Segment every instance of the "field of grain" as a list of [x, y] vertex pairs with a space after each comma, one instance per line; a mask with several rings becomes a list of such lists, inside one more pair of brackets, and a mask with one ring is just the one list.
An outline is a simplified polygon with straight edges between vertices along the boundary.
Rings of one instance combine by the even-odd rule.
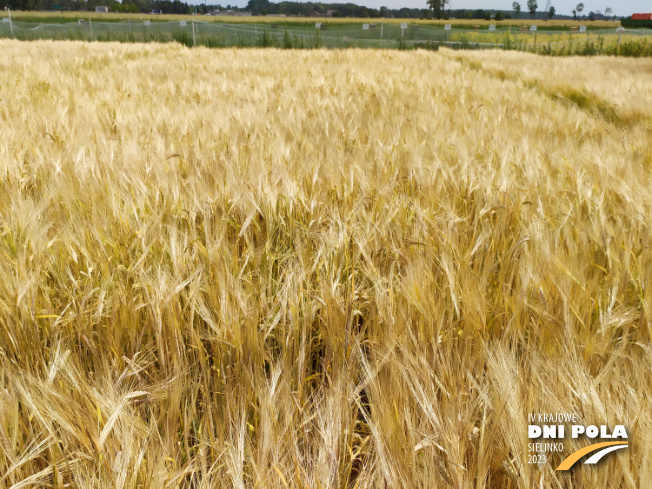
[[[485, 26], [495, 24], [500, 27], [515, 27], [534, 24], [544, 28], [552, 27], [557, 28], [585, 25], [590, 29], [597, 28], [615, 28], [621, 24], [617, 22], [600, 20], [596, 21], [561, 19], [547, 20], [522, 18], [499, 21], [489, 21], [477, 19], [435, 19], [431, 20], [423, 19], [390, 19], [376, 18], [364, 19], [358, 18], [286, 17], [254, 16], [247, 17], [190, 15], [174, 14], [155, 15], [138, 13], [102, 13], [75, 11], [69, 11], [56, 13], [50, 12], [28, 11], [11, 11], [11, 17], [18, 21], [32, 21], [39, 19], [50, 22], [74, 21], [80, 19], [91, 19], [98, 22], [107, 21], [142, 20], [161, 21], [188, 20], [198, 20], [206, 22], [248, 23], [313, 24], [317, 22], [336, 25], [341, 24], [358, 24], [364, 22], [380, 22], [392, 24], [408, 22], [412, 24], [438, 26], [449, 24], [454, 26], [469, 25]], [[0, 17], [8, 16], [7, 12], [0, 12]]]
[[[440, 51], [189, 49], [176, 44], [160, 45], [0, 41], [0, 427], [0, 487], [233, 488], [643, 488], [652, 486], [652, 126], [651, 59], [547, 58], [525, 53]], [[528, 464], [528, 413], [576, 412], [584, 424], [627, 425], [630, 446], [593, 467], [555, 472], [563, 453], [540, 465]], [[567, 455], [587, 442], [568, 439]]]
[[[620, 32], [615, 22], [591, 23], [586, 33], [579, 33], [577, 26], [587, 24], [578, 21], [565, 24], [561, 21], [550, 22], [536, 21], [474, 22], [470, 20], [453, 20], [451, 30], [445, 30], [443, 21], [409, 21], [405, 19], [336, 19], [188, 16], [170, 15], [158, 16], [131, 14], [96, 14], [86, 16], [79, 12], [72, 12], [56, 15], [51, 12], [19, 12], [10, 20], [7, 13], [0, 24], [0, 38], [27, 40], [59, 40], [148, 43], [177, 42], [186, 46], [203, 46], [217, 48], [274, 47], [287, 49], [344, 48], [395, 49], [434, 49], [443, 46], [459, 49], [497, 49], [514, 50], [561, 56], [603, 56], [652, 57], [652, 31], [648, 29], [630, 29]], [[529, 25], [540, 25], [537, 31], [530, 31]]]

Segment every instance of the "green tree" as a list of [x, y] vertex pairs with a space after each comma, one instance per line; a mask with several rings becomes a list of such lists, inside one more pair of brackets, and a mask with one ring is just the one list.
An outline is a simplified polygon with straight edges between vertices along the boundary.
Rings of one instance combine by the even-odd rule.
[[427, 0], [427, 4], [432, 11], [434, 17], [440, 19], [443, 17], [446, 5], [450, 3], [450, 0]]
[[553, 18], [556, 13], [556, 10], [554, 6], [551, 6], [549, 11], [548, 14], [550, 21]]
[[584, 3], [578, 3], [575, 8], [576, 12], [579, 14], [581, 14], [584, 9]]
[[519, 18], [520, 16], [521, 8], [521, 4], [518, 2], [514, 1], [512, 4], [512, 9], [514, 10], [516, 18]]
[[527, 6], [529, 11], [532, 18], [533, 20], [536, 16], [536, 12], [538, 7], [538, 4], [536, 0], [528, 0], [527, 2]]

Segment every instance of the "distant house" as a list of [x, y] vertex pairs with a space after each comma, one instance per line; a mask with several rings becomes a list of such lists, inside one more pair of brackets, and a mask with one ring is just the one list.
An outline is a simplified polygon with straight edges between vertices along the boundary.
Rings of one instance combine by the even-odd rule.
[[251, 12], [240, 11], [226, 10], [219, 11], [221, 10], [212, 10], [210, 13], [211, 16], [224, 16], [245, 17], [252, 16]]
[[312, 17], [323, 18], [328, 18], [333, 17], [335, 10], [327, 10], [327, 12], [326, 14], [322, 14], [316, 11], [313, 11]]
[[109, 8], [106, 6], [98, 6], [95, 8], [95, 12], [98, 13], [107, 13], [109, 12]]
[[286, 17], [286, 14], [267, 14], [266, 17]]
[[633, 20], [652, 20], [652, 13], [636, 13], [631, 16], [632, 21]]

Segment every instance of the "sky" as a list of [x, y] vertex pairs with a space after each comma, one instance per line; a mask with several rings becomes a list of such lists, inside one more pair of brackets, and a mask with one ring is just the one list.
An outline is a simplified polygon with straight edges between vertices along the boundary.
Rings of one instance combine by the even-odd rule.
[[[587, 14], [591, 11], [604, 11], [605, 7], [612, 7], [613, 15], [624, 16], [636, 12], [652, 12], [652, 0], [583, 0], [585, 6], [584, 13]], [[349, 1], [356, 4], [376, 8], [383, 6], [394, 9], [405, 7], [412, 8], [426, 8], [426, 0], [320, 0], [325, 3], [345, 3]], [[451, 0], [450, 7], [454, 9], [496, 9], [511, 10], [512, 0]], [[552, 0], [552, 4], [559, 14], [570, 14], [575, 5], [582, 0]], [[247, 5], [247, 0], [206, 0], [210, 3], [220, 3], [225, 6], [228, 4], [243, 7]], [[540, 11], [545, 8], [546, 0], [538, 0]], [[523, 11], [527, 11], [526, 0], [519, 0]], [[190, 3], [204, 3], [197, 0], [191, 0]], [[277, 3], [282, 0], [271, 0]]]

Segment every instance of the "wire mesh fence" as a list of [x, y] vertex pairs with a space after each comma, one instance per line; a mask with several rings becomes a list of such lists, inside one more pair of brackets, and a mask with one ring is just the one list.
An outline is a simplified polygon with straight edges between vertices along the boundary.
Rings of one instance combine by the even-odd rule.
[[186, 20], [164, 22], [135, 20], [116, 22], [99, 22], [83, 19], [68, 23], [38, 23], [10, 21], [6, 16], [0, 24], [0, 36], [26, 40], [41, 39], [63, 39], [97, 41], [143, 42], [177, 42], [190, 46], [203, 45], [211, 47], [252, 47], [256, 46], [290, 48], [400, 48], [445, 46], [466, 49], [512, 49], [542, 52], [550, 54], [618, 54], [625, 46], [627, 55], [652, 55], [652, 29], [606, 29], [586, 31], [532, 30], [526, 26], [521, 28], [485, 26], [472, 29], [422, 25], [404, 23], [322, 24], [229, 23]]

